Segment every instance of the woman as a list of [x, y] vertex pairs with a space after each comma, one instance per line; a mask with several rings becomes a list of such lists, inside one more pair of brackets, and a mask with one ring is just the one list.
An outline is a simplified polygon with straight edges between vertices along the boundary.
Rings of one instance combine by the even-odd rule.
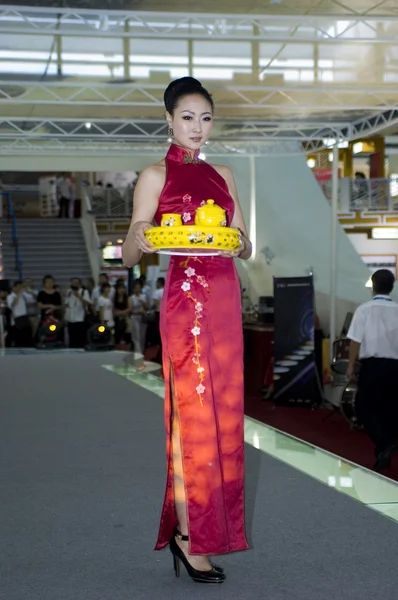
[[40, 311], [41, 311], [40, 324], [41, 326], [50, 316], [61, 321], [63, 315], [62, 302], [62, 298], [57, 286], [55, 286], [53, 277], [50, 275], [46, 275], [43, 279], [43, 290], [40, 291], [37, 298], [37, 304]]
[[113, 302], [111, 298], [111, 287], [109, 283], [103, 283], [101, 290], [101, 294], [99, 298], [98, 303], [99, 316], [101, 324], [105, 326], [112, 331], [112, 335], [114, 332], [114, 311]]
[[130, 341], [130, 331], [131, 333], [130, 319], [131, 307], [127, 289], [123, 281], [118, 280], [116, 284], [114, 303], [115, 327], [115, 344], [119, 345], [122, 341], [128, 345]]
[[154, 253], [144, 234], [154, 218], [160, 224], [162, 213], [180, 213], [185, 224], [194, 224], [195, 210], [207, 199], [213, 199], [226, 210], [228, 226], [239, 228], [241, 235], [241, 247], [235, 252], [220, 252], [218, 257], [171, 257], [161, 309], [161, 329], [165, 383], [165, 420], [167, 436], [167, 485], [156, 549], [162, 549], [169, 544], [177, 577], [181, 560], [193, 580], [208, 583], [221, 583], [225, 578], [222, 568], [213, 566], [207, 556], [248, 549], [244, 525], [243, 354], [239, 279], [232, 258], [248, 259], [251, 255], [251, 248], [231, 171], [225, 166], [211, 165], [198, 159], [200, 148], [209, 138], [212, 127], [214, 106], [210, 95], [197, 80], [189, 77], [174, 81], [165, 91], [166, 115], [173, 141], [166, 158], [143, 171], [136, 186], [133, 213], [129, 232], [123, 247], [123, 259], [128, 267], [140, 262], [143, 252]]
[[134, 344], [134, 351], [141, 354], [145, 351], [145, 338], [147, 326], [143, 321], [143, 317], [149, 308], [145, 297], [142, 292], [142, 288], [140, 280], [134, 281], [133, 293], [130, 299], [132, 330], [132, 340]]

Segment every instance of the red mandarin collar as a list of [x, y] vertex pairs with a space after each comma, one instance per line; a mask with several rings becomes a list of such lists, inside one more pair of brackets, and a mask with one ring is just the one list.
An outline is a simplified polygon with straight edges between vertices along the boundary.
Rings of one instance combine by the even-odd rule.
[[194, 155], [192, 158], [190, 151], [178, 145], [172, 144], [169, 149], [167, 154], [167, 158], [183, 164], [197, 164], [201, 162], [199, 158], [200, 150], [196, 150]]

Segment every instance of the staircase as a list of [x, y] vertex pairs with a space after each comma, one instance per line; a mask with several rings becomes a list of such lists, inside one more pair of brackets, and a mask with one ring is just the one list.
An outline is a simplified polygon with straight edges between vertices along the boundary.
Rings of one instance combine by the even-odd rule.
[[[45, 275], [50, 274], [54, 277], [56, 284], [62, 288], [69, 284], [70, 277], [79, 277], [83, 279], [92, 276], [88, 254], [80, 222], [79, 220], [59, 219], [21, 219], [16, 220], [17, 228], [17, 233], [22, 264], [23, 277], [32, 279], [35, 287], [41, 290], [42, 280]], [[12, 220], [0, 219], [0, 227], [3, 256], [3, 278], [8, 279], [12, 282], [19, 279], [15, 263], [15, 250], [13, 245], [12, 228]]]

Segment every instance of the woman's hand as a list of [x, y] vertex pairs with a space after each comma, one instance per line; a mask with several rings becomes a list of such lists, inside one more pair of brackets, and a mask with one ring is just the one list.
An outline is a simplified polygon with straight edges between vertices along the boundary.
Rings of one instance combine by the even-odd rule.
[[139, 221], [134, 224], [131, 230], [133, 237], [134, 241], [140, 250], [145, 253], [154, 253], [157, 251], [148, 241], [145, 236], [145, 231], [153, 226], [149, 223], [144, 221]]
[[251, 243], [249, 239], [243, 232], [243, 231], [237, 228], [239, 232], [240, 236], [240, 246], [236, 250], [232, 251], [219, 251], [219, 255], [226, 258], [236, 258], [240, 257], [247, 260], [251, 255]]

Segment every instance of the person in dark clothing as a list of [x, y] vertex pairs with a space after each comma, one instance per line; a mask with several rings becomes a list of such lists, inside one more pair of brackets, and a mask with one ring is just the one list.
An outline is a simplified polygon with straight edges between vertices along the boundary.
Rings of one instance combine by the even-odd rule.
[[116, 287], [114, 301], [115, 329], [115, 344], [117, 345], [123, 342], [129, 345], [131, 338], [131, 332], [130, 319], [131, 307], [127, 289], [123, 281], [118, 280]]
[[56, 320], [61, 320], [63, 312], [62, 309], [62, 298], [60, 293], [54, 284], [54, 278], [50, 275], [46, 275], [43, 280], [43, 290], [40, 291], [37, 299], [38, 307], [41, 312], [40, 321], [41, 326], [48, 316], [53, 316]]
[[372, 275], [373, 299], [359, 307], [356, 311], [347, 336], [351, 340], [347, 376], [351, 381], [354, 377], [355, 364], [359, 357], [361, 364], [359, 374], [355, 405], [358, 419], [375, 445], [376, 464], [374, 469], [381, 471], [390, 465], [392, 455], [397, 450], [396, 441], [398, 434], [398, 413], [397, 390], [398, 364], [398, 304], [392, 301], [390, 295], [393, 289], [395, 278], [389, 270], [381, 269]]
[[13, 327], [13, 334], [15, 346], [21, 348], [31, 347], [33, 342], [32, 337], [32, 332], [30, 320], [28, 314], [28, 305], [24, 293], [24, 288], [21, 281], [17, 281], [14, 285], [12, 293], [7, 298], [7, 305], [11, 312], [11, 323]]

